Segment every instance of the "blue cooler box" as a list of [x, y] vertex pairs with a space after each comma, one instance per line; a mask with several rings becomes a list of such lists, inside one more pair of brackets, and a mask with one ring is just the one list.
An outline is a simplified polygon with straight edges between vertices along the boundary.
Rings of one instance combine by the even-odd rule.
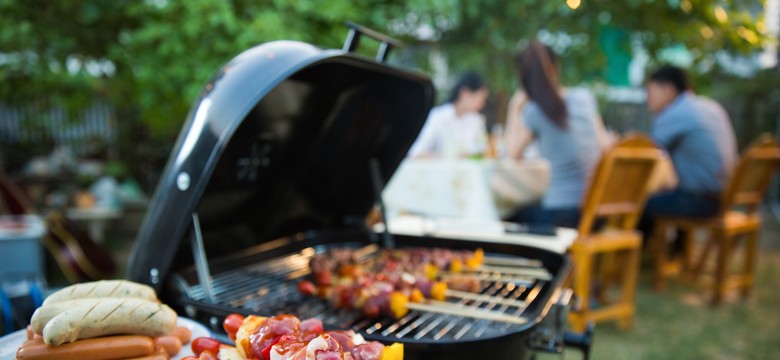
[[45, 233], [45, 224], [41, 218], [34, 215], [26, 215], [22, 216], [0, 216], [0, 281], [31, 277], [40, 279], [44, 278], [44, 266], [41, 240]]

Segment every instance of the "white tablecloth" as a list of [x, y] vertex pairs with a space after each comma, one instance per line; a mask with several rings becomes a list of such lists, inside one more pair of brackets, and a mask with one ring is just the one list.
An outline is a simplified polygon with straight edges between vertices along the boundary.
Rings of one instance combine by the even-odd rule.
[[410, 213], [424, 216], [496, 221], [510, 214], [519, 207], [537, 202], [542, 196], [549, 182], [549, 163], [541, 159], [535, 159], [516, 162], [509, 160], [427, 159], [410, 159], [403, 162], [387, 186], [383, 194], [383, 198], [389, 214]]
[[[505, 233], [503, 223], [497, 221], [423, 217], [415, 216], [398, 216], [389, 219], [389, 232], [393, 234], [415, 236], [426, 236], [453, 239], [462, 239], [497, 243], [516, 244], [539, 248], [562, 254], [566, 252], [578, 236], [576, 229], [558, 228], [555, 236], [548, 236], [528, 234]], [[384, 231], [384, 225], [380, 223], [373, 228], [377, 232]]]
[[84, 208], [71, 208], [67, 209], [67, 217], [73, 220], [81, 221], [86, 223], [91, 239], [98, 243], [103, 243], [105, 239], [105, 232], [108, 225], [108, 222], [120, 218], [123, 213], [121, 209], [110, 207], [101, 207]]

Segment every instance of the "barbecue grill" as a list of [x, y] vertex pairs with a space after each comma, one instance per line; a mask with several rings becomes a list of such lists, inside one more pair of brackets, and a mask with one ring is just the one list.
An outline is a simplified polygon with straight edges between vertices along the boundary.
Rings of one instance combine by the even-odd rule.
[[[242, 53], [222, 67], [206, 85], [194, 105], [164, 171], [141, 228], [128, 265], [128, 278], [153, 286], [167, 303], [217, 329], [228, 313], [271, 315], [286, 313], [322, 319], [327, 328], [354, 329], [368, 339], [386, 342], [404, 342], [406, 359], [450, 358], [527, 359], [537, 351], [561, 351], [565, 321], [572, 293], [562, 285], [570, 273], [570, 261], [563, 255], [531, 247], [480, 241], [376, 233], [365, 225], [365, 216], [376, 203], [381, 204], [380, 190], [404, 157], [422, 126], [433, 103], [434, 89], [428, 77], [383, 63], [398, 41], [350, 23], [350, 33], [342, 50], [323, 50], [302, 42], [282, 41], [261, 44]], [[296, 289], [296, 282], [309, 274], [309, 258], [332, 247], [350, 247], [369, 253], [384, 247], [437, 247], [472, 250], [480, 247], [492, 257], [537, 259], [553, 277], [546, 280], [511, 281], [486, 279], [480, 293], [527, 302], [523, 308], [482, 301], [454, 301], [462, 305], [510, 314], [525, 321], [515, 324], [412, 311], [400, 319], [368, 319], [358, 312], [332, 308], [320, 299], [302, 296]], [[379, 52], [374, 60], [353, 53], [362, 36], [379, 40]]]

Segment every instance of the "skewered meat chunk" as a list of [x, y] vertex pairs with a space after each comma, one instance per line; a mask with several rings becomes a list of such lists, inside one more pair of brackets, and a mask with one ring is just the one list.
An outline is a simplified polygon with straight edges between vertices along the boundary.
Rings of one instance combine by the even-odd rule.
[[316, 318], [309, 318], [311, 319], [304, 320], [300, 322], [300, 334], [299, 339], [302, 341], [307, 342], [316, 337], [323, 332], [323, 324], [321, 320]]
[[270, 353], [271, 347], [279, 341], [284, 335], [291, 335], [291, 338], [297, 339], [300, 333], [300, 321], [297, 317], [290, 315], [280, 315], [265, 320], [250, 336], [250, 343], [254, 354], [260, 356], [261, 360], [266, 359], [270, 359]]
[[385, 347], [381, 344], [377, 342], [370, 342], [361, 344], [354, 347], [351, 352], [352, 356], [354, 360], [367, 360], [382, 359], [384, 354]]
[[[473, 268], [479, 267], [484, 258], [484, 253], [479, 249], [475, 251], [467, 251], [430, 248], [410, 248], [398, 250], [383, 250], [372, 257], [364, 255], [359, 250], [336, 248], [314, 256], [310, 262], [314, 282], [303, 280], [298, 285], [299, 291], [305, 295], [317, 295], [326, 300], [334, 307], [359, 310], [368, 317], [376, 317], [381, 315], [394, 316], [399, 312], [392, 311], [390, 304], [390, 293], [397, 292], [403, 294], [414, 302], [420, 302], [424, 298], [444, 300], [447, 288], [470, 292], [479, 292], [483, 283], [477, 276], [459, 273], [464, 267]], [[442, 270], [449, 270], [446, 277], [440, 276]]]
[[228, 334], [235, 336], [237, 348], [244, 357], [249, 359], [270, 360], [355, 360], [353, 353], [358, 354], [360, 360], [380, 360], [384, 347], [381, 343], [375, 342], [366, 343], [364, 339], [350, 330], [346, 331], [331, 331], [323, 332], [323, 325], [321, 320], [313, 318], [301, 321], [295, 316], [285, 314], [269, 318], [261, 318], [254, 316], [247, 317], [242, 325], [235, 334]]

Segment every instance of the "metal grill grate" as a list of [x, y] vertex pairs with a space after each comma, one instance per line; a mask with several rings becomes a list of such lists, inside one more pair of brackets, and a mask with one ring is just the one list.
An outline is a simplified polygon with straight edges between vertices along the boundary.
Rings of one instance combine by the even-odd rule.
[[[296, 286], [299, 279], [309, 274], [309, 261], [316, 252], [326, 250], [322, 248], [307, 248], [300, 252], [214, 275], [211, 284], [216, 304], [248, 313], [265, 314], [291, 313], [303, 318], [317, 317], [321, 319], [327, 328], [351, 328], [359, 331], [369, 338], [382, 340], [409, 339], [435, 341], [465, 341], [501, 335], [520, 329], [521, 325], [449, 315], [411, 311], [404, 317], [396, 320], [387, 318], [367, 319], [358, 312], [332, 308], [324, 300], [300, 295]], [[522, 308], [483, 301], [449, 299], [451, 303], [509, 314], [526, 319], [526, 310], [537, 305], [534, 301], [550, 284], [546, 281], [529, 279], [526, 283], [515, 278], [514, 282], [484, 280], [480, 293], [508, 299], [524, 301], [527, 305]], [[195, 285], [187, 289], [187, 294], [190, 299], [201, 302], [207, 302], [202, 285]], [[493, 274], [483, 273], [485, 277], [491, 278]]]

